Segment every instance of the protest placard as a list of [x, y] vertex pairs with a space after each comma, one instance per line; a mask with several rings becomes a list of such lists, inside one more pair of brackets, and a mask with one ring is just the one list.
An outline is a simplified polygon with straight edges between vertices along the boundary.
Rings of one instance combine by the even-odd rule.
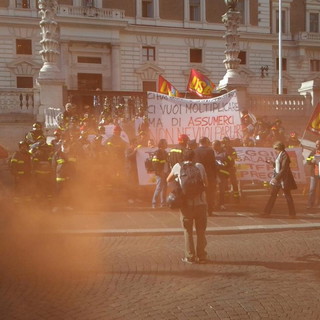
[[190, 139], [195, 139], [198, 141], [200, 137], [207, 136], [211, 141], [216, 140], [220, 140], [227, 135], [231, 140], [242, 138], [241, 118], [236, 91], [234, 90], [215, 98], [207, 99], [184, 99], [153, 92], [148, 92], [148, 114], [150, 133], [150, 138], [157, 142], [161, 139], [166, 139], [169, 145], [177, 143], [179, 134], [187, 134]]

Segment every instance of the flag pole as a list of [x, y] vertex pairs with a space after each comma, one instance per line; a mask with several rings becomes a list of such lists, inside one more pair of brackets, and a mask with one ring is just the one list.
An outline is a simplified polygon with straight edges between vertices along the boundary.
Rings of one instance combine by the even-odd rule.
[[278, 39], [279, 41], [279, 48], [278, 67], [279, 71], [278, 88], [278, 94], [281, 95], [283, 94], [282, 74], [282, 0], [279, 0], [279, 10], [278, 8], [279, 14], [278, 18], [279, 30], [278, 29], [279, 33]]

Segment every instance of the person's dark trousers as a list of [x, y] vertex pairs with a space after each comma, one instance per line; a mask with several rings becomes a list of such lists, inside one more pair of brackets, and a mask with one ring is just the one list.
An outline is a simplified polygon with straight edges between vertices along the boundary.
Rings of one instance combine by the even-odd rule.
[[[268, 201], [266, 205], [263, 213], [268, 215], [272, 213], [271, 212], [275, 203], [277, 196], [278, 193], [281, 188], [281, 186], [272, 186], [271, 193]], [[295, 208], [293, 200], [291, 193], [291, 190], [287, 189], [283, 189], [284, 194], [287, 202], [289, 213], [290, 216], [295, 216], [296, 214]]]
[[239, 191], [238, 182], [236, 174], [236, 173], [235, 169], [234, 171], [230, 172], [230, 177], [229, 175], [230, 183], [231, 183], [233, 192], [233, 196], [235, 200], [239, 200]]
[[[184, 229], [185, 247], [185, 257], [190, 260], [195, 260], [197, 256], [201, 260], [205, 260], [207, 257], [207, 253], [205, 249], [207, 244], [205, 233], [207, 225], [207, 205], [199, 205], [195, 206], [189, 205], [184, 205], [181, 209], [181, 222]], [[197, 240], [196, 249], [195, 249], [193, 237], [193, 223], [195, 223], [195, 227], [197, 236]]]
[[[314, 206], [316, 198], [317, 192], [317, 188], [319, 181], [320, 176], [311, 176], [310, 178], [310, 182], [309, 191], [307, 207], [310, 208], [311, 208]], [[317, 205], [318, 203], [320, 201], [317, 201]]]
[[208, 180], [208, 185], [206, 189], [206, 196], [208, 212], [208, 215], [212, 215], [212, 213], [214, 210], [216, 198], [216, 180], [214, 179], [215, 180], [211, 179], [213, 180]]

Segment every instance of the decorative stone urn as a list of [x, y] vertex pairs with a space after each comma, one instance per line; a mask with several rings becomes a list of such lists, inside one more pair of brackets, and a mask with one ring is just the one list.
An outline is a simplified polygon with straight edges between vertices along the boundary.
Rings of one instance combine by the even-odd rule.
[[228, 8], [229, 11], [233, 11], [235, 10], [238, 3], [238, 0], [225, 0], [225, 3]]

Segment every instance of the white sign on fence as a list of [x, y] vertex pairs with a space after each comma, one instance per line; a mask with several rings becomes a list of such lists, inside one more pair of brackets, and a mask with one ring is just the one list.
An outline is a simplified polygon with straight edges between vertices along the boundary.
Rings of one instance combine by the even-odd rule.
[[[273, 161], [276, 159], [277, 155], [273, 148], [242, 147], [236, 147], [238, 158], [236, 162], [237, 168], [237, 175], [239, 180], [248, 181], [256, 180], [257, 181], [270, 181], [272, 176], [273, 170], [273, 166], [265, 161], [269, 160]], [[139, 185], [150, 185], [155, 183], [155, 178], [154, 174], [147, 174], [144, 164], [147, 157], [155, 152], [156, 148], [139, 148], [137, 154], [137, 162], [139, 181]], [[290, 166], [297, 183], [305, 183], [306, 180], [303, 163], [302, 148], [293, 148], [291, 149], [287, 149], [291, 161]]]
[[[272, 176], [273, 170], [272, 164], [269, 164], [265, 161], [269, 160], [273, 162], [276, 158], [277, 154], [273, 148], [241, 147], [237, 147], [236, 150], [238, 158], [236, 162], [237, 168], [237, 175], [239, 180], [249, 180], [266, 181], [270, 181]], [[290, 167], [297, 183], [305, 183], [306, 180], [303, 162], [302, 148], [291, 148], [286, 150], [290, 157], [291, 162]]]

